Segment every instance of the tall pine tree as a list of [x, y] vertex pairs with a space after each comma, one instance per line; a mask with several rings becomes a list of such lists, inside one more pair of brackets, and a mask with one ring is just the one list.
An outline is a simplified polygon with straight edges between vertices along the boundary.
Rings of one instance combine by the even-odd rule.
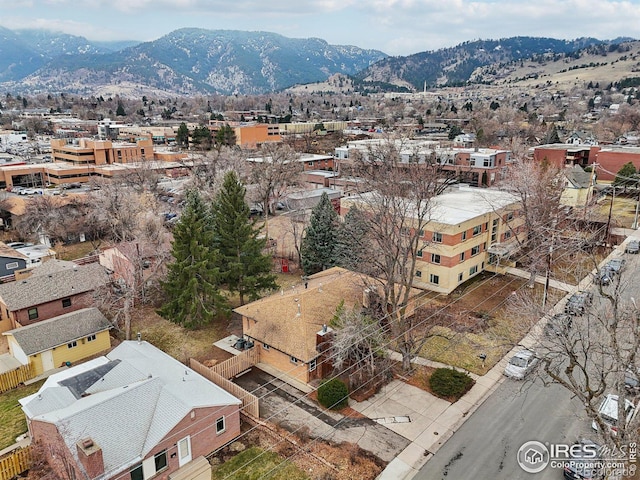
[[166, 301], [158, 312], [162, 317], [188, 328], [196, 328], [210, 323], [218, 317], [229, 315], [229, 304], [220, 291], [221, 277], [219, 266], [220, 260], [219, 254], [213, 247], [214, 237], [210, 212], [197, 191], [190, 191], [187, 195], [187, 201], [180, 220], [175, 225], [172, 246], [173, 262], [168, 265], [167, 279], [163, 284]]
[[369, 224], [363, 211], [354, 206], [348, 212], [344, 217], [344, 221], [340, 226], [337, 233], [333, 256], [337, 265], [350, 270], [358, 271], [364, 273], [369, 273], [368, 266], [367, 257], [372, 250], [371, 243], [369, 236]]
[[305, 236], [302, 241], [301, 246], [302, 267], [305, 274], [310, 275], [336, 265], [335, 250], [335, 246], [340, 224], [338, 216], [332, 205], [327, 193], [323, 193], [320, 201], [313, 209], [311, 215], [310, 223], [305, 232]]
[[220, 263], [223, 274], [223, 281], [231, 292], [238, 292], [240, 303], [244, 304], [247, 297], [251, 300], [258, 299], [261, 291], [277, 288], [275, 277], [271, 272], [271, 258], [263, 253], [266, 243], [266, 238], [259, 238], [260, 230], [256, 228], [255, 221], [251, 220], [249, 208], [245, 201], [245, 188], [239, 180], [235, 172], [231, 171], [225, 175], [222, 187], [216, 196], [212, 209], [214, 222], [215, 242], [216, 247], [220, 253]]

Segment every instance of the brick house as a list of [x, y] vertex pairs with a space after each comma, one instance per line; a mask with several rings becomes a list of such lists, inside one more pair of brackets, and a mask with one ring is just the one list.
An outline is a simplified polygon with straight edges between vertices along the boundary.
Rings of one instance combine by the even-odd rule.
[[35, 394], [20, 400], [33, 441], [41, 443], [46, 459], [59, 478], [139, 480], [176, 478], [196, 460], [233, 440], [241, 433], [239, 408], [241, 401], [147, 342], [125, 341], [107, 355], [52, 375]]
[[332, 330], [329, 325], [339, 306], [343, 305], [345, 309], [368, 307], [369, 292], [374, 290], [379, 285], [379, 281], [358, 273], [338, 267], [334, 267], [308, 277], [307, 283], [263, 298], [235, 309], [234, 312], [242, 316], [243, 336], [254, 343], [255, 347], [260, 350], [260, 361], [267, 364], [292, 377], [305, 383], [323, 378], [331, 372], [332, 366], [327, 360], [327, 350], [329, 346]]
[[[103, 249], [99, 255], [99, 263], [111, 273], [113, 281], [121, 281], [133, 289], [136, 283], [140, 284], [154, 275], [162, 272], [165, 268], [166, 264], [159, 254], [158, 250], [150, 245], [133, 242], [122, 242], [111, 247]], [[169, 238], [167, 238], [165, 243], [170, 244]], [[167, 252], [171, 249], [168, 247]]]
[[92, 306], [94, 302], [93, 297], [94, 290], [108, 283], [109, 277], [104, 268], [97, 263], [78, 265], [72, 262], [57, 260], [51, 260], [34, 270], [29, 277], [0, 285], [0, 333], [9, 330], [14, 329], [84, 308]]
[[109, 332], [112, 326], [108, 319], [96, 308], [86, 308], [3, 333], [7, 337], [10, 353], [15, 358], [23, 365], [31, 364], [35, 376], [68, 363], [73, 363], [95, 355], [107, 350], [111, 347]]

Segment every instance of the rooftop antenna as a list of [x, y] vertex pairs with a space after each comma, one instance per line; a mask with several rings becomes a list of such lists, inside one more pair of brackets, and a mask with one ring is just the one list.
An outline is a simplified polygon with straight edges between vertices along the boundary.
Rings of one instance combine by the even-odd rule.
[[138, 332], [137, 335], [137, 341], [139, 345], [141, 342], [141, 332]]

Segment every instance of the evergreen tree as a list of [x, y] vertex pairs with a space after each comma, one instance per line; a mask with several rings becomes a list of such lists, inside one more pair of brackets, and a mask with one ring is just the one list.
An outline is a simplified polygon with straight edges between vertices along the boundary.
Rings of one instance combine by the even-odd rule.
[[176, 140], [177, 144], [184, 147], [188, 147], [189, 143], [189, 137], [190, 133], [188, 128], [186, 124], [182, 122], [179, 127], [176, 136]]
[[116, 116], [126, 116], [126, 113], [122, 102], [120, 101], [119, 100], [118, 105], [116, 111]]
[[310, 275], [336, 265], [335, 250], [335, 245], [339, 227], [339, 221], [338, 216], [332, 205], [326, 192], [322, 194], [320, 202], [313, 209], [311, 215], [310, 223], [305, 232], [305, 236], [302, 241], [301, 248], [302, 267], [305, 274]]
[[236, 137], [234, 129], [227, 123], [216, 132], [215, 138], [215, 142], [218, 148], [225, 146], [232, 146], [236, 145]]
[[613, 186], [622, 186], [626, 189], [628, 187], [635, 186], [638, 184], [638, 180], [636, 168], [632, 162], [627, 162], [629, 163], [624, 164], [617, 173], [615, 178], [613, 181]]
[[235, 172], [231, 171], [225, 175], [222, 187], [215, 199], [213, 206], [213, 212], [215, 239], [215, 244], [220, 253], [220, 263], [223, 274], [223, 280], [231, 292], [238, 292], [241, 304], [245, 303], [246, 296], [251, 300], [259, 299], [259, 292], [276, 288], [275, 277], [270, 271], [272, 266], [270, 256], [263, 254], [267, 239], [258, 237], [260, 232], [255, 225], [255, 221], [251, 220], [249, 208], [245, 201], [245, 188], [239, 180]]
[[180, 219], [176, 224], [173, 232], [172, 253], [174, 260], [168, 266], [167, 280], [162, 284], [166, 301], [158, 312], [162, 317], [188, 328], [194, 328], [208, 324], [218, 317], [228, 315], [229, 307], [226, 298], [220, 293], [221, 275], [218, 266], [220, 262], [219, 254], [213, 247], [213, 236], [212, 221], [210, 213], [197, 191], [190, 191], [187, 195], [186, 204]]
[[546, 141], [545, 143], [550, 144], [552, 144], [561, 143], [561, 142], [557, 128], [554, 124], [551, 129], [548, 131]]
[[334, 257], [337, 265], [351, 270], [360, 271], [367, 264], [365, 256], [372, 251], [371, 243], [368, 235], [369, 231], [367, 219], [363, 212], [356, 207], [352, 207], [344, 217], [344, 221], [340, 226], [336, 238], [334, 253]]

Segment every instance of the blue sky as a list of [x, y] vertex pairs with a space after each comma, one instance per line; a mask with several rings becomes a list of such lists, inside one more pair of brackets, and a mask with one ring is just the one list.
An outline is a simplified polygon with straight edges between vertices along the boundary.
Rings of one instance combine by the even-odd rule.
[[9, 28], [45, 28], [83, 36], [91, 40], [152, 40], [183, 26], [213, 29], [260, 30], [278, 33], [290, 37], [320, 37], [332, 44], [350, 45], [381, 50], [390, 55], [404, 55], [456, 45], [467, 40], [492, 39], [522, 35], [572, 39], [585, 36], [607, 39], [626, 36], [640, 39], [640, 0], [624, 1], [590, 0], [501, 0], [473, 2], [458, 0], [160, 0], [0, 0], [0, 25]]

